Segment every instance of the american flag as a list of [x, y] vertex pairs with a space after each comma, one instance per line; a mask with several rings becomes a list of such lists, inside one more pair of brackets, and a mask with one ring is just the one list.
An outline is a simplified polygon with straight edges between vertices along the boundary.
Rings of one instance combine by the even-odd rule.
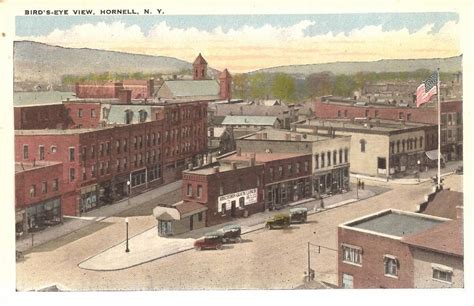
[[437, 72], [435, 72], [426, 80], [418, 86], [416, 93], [416, 106], [418, 107], [423, 104], [429, 101], [431, 97], [435, 94], [437, 94], [437, 85], [438, 81]]

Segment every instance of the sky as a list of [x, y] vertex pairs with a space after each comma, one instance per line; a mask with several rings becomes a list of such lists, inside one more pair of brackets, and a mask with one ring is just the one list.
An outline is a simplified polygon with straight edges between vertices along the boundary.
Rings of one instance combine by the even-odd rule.
[[285, 65], [310, 64], [343, 61], [370, 61], [383, 59], [408, 58], [432, 58], [456, 56], [460, 54], [460, 41], [459, 18], [456, 13], [381, 13], [359, 14], [267, 15], [208, 15], [104, 16], [16, 16], [16, 40], [30, 40], [68, 47], [83, 47], [153, 55], [169, 56], [192, 62], [198, 53], [202, 53], [211, 67], [221, 70], [226, 68], [235, 73], [252, 71], [257, 69]]

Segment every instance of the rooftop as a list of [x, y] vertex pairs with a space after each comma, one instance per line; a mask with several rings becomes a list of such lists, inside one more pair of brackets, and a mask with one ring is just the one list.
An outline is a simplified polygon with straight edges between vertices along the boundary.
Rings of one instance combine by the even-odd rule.
[[437, 193], [436, 193], [433, 199], [427, 203], [427, 207], [425, 209], [422, 213], [430, 215], [452, 219], [457, 219], [457, 213], [456, 206], [463, 206], [463, 193], [449, 190], [443, 190]]
[[174, 81], [165, 81], [163, 86], [167, 86], [172, 93], [174, 97], [184, 97], [207, 96], [218, 96], [220, 89], [218, 82], [214, 80], [178, 80]]
[[288, 130], [270, 129], [266, 129], [257, 133], [251, 134], [243, 139], [256, 139], [260, 140], [281, 141], [294, 141], [307, 142], [311, 142], [329, 139], [329, 136], [319, 135], [308, 134], [297, 132], [291, 132]]
[[363, 218], [347, 222], [343, 226], [361, 230], [369, 231], [371, 232], [398, 237], [404, 237], [425, 231], [447, 221], [448, 219], [424, 215], [425, 214], [412, 213], [390, 209], [375, 214], [363, 217]]
[[68, 135], [72, 135], [85, 133], [97, 131], [101, 130], [105, 130], [114, 128], [114, 126], [107, 126], [105, 127], [89, 128], [67, 129], [45, 129], [23, 130], [15, 130], [15, 135]]
[[[219, 165], [211, 166], [203, 168], [190, 170], [184, 170], [183, 173], [193, 174], [206, 175], [210, 175], [216, 173], [216, 168], [220, 168], [219, 169], [218, 173], [226, 172], [235, 170], [231, 164], [221, 164], [223, 165]], [[236, 164], [236, 169], [241, 169], [251, 167], [250, 164]]]
[[43, 161], [38, 161], [34, 163], [28, 162], [15, 162], [15, 173], [17, 173], [46, 167], [61, 164], [61, 162]]
[[437, 225], [425, 231], [402, 238], [402, 242], [416, 247], [458, 256], [463, 256], [463, 224], [462, 220], [452, 220]]
[[307, 125], [316, 127], [327, 128], [343, 129], [354, 130], [359, 130], [364, 131], [369, 130], [377, 132], [391, 132], [403, 130], [415, 129], [430, 126], [430, 124], [427, 124], [393, 120], [372, 119], [360, 118], [360, 120], [342, 119], [320, 119], [314, 118], [301, 121], [296, 123], [299, 125]]
[[47, 104], [61, 104], [61, 101], [68, 99], [68, 98], [73, 99], [75, 98], [75, 93], [73, 92], [46, 91], [36, 91], [32, 92], [13, 92], [13, 106], [35, 106]]
[[258, 163], [263, 163], [272, 161], [288, 159], [298, 157], [305, 156], [309, 154], [286, 153], [241, 153], [241, 155], [240, 156], [236, 154], [230, 155], [224, 158], [220, 159], [220, 161], [248, 161], [252, 158], [253, 154], [255, 157], [255, 161]]
[[222, 123], [222, 125], [243, 125], [264, 126], [273, 126], [278, 119], [278, 117], [274, 116], [226, 116]]

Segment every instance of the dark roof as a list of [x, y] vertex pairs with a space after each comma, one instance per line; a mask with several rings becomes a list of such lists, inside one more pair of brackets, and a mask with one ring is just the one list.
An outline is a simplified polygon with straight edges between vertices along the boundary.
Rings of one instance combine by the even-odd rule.
[[184, 215], [191, 212], [196, 211], [201, 211], [206, 208], [206, 206], [195, 202], [184, 202], [179, 204], [174, 207], [175, 208], [179, 211], [180, 215]]
[[443, 190], [437, 193], [432, 200], [428, 202], [427, 206], [422, 213], [435, 216], [443, 217], [451, 219], [456, 219], [457, 213], [456, 206], [463, 206], [463, 193], [449, 190]]
[[442, 223], [427, 230], [419, 233], [402, 238], [402, 242], [403, 242], [412, 246], [430, 250], [458, 256], [463, 256], [463, 221], [459, 219]]
[[410, 213], [393, 210], [389, 210], [375, 215], [369, 216], [366, 218], [351, 222], [345, 225], [351, 227], [375, 232], [398, 237], [403, 237], [425, 231], [441, 223], [446, 222], [445, 220], [439, 219], [421, 214]]
[[200, 52], [199, 55], [198, 55], [193, 63], [193, 65], [196, 64], [207, 64], [207, 62], [203, 57]]

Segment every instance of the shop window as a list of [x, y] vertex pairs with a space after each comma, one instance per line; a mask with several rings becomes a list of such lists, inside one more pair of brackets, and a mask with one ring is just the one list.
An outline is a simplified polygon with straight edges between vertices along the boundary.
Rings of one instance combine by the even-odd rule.
[[395, 257], [391, 255], [385, 255], [384, 258], [384, 274], [387, 276], [398, 277], [399, 263], [398, 259]]

